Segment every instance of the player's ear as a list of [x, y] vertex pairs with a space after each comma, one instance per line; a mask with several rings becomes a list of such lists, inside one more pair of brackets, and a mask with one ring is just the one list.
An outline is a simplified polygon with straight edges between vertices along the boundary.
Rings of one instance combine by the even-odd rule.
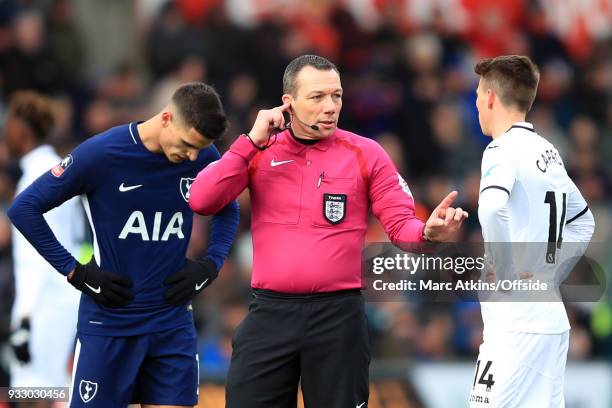
[[172, 112], [168, 110], [164, 110], [161, 114], [161, 117], [162, 127], [166, 127], [171, 123], [172, 119]]
[[486, 97], [487, 101], [487, 105], [488, 109], [492, 109], [496, 98], [496, 95], [492, 89], [488, 88], [487, 91], [487, 95]]

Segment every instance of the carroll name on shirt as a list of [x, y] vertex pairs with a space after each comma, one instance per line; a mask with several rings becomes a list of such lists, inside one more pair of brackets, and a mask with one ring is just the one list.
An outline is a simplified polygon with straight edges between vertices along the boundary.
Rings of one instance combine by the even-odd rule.
[[541, 153], [541, 158], [536, 161], [536, 165], [541, 172], [545, 173], [550, 166], [554, 165], [563, 166], [563, 161], [559, 155], [556, 151], [551, 149], [548, 149]]

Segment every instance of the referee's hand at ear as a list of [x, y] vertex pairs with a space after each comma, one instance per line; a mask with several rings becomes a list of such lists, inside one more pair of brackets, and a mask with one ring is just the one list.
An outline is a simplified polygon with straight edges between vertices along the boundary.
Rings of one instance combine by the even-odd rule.
[[290, 109], [291, 104], [288, 102], [280, 106], [267, 110], [260, 110], [253, 126], [248, 135], [254, 144], [258, 146], [262, 146], [266, 144], [271, 135], [285, 128], [285, 119], [283, 113], [284, 112]]

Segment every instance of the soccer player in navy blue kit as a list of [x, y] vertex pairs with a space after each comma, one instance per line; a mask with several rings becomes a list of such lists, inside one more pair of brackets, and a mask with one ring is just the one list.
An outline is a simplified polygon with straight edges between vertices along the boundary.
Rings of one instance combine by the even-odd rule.
[[[80, 302], [70, 407], [106, 408], [125, 407], [130, 403], [140, 403], [143, 407], [166, 406], [192, 406], [197, 403], [198, 373], [195, 331], [190, 300], [209, 285], [216, 277], [235, 238], [239, 219], [238, 203], [232, 202], [213, 217], [209, 244], [205, 255], [197, 260], [186, 259], [185, 255], [192, 228], [193, 214], [188, 205], [190, 185], [201, 169], [220, 157], [212, 142], [226, 131], [227, 121], [219, 97], [213, 88], [200, 82], [180, 86], [164, 110], [147, 121], [114, 127], [85, 141], [55, 167], [40, 177], [18, 196], [8, 212], [9, 218], [41, 255], [83, 293]], [[93, 232], [94, 256], [88, 264], [81, 265], [59, 243], [43, 218], [44, 213], [76, 195], [80, 195]]]

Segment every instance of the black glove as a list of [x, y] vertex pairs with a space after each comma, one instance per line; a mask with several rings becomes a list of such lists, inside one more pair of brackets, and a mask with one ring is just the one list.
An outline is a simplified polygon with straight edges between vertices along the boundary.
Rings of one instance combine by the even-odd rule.
[[90, 296], [99, 304], [104, 306], [111, 307], [125, 306], [131, 302], [134, 297], [130, 289], [133, 285], [132, 281], [128, 278], [114, 273], [104, 271], [99, 268], [93, 258], [90, 262], [84, 265], [77, 263], [72, 276], [68, 281], [77, 289]]
[[9, 338], [9, 343], [12, 348], [15, 355], [18, 360], [23, 363], [28, 363], [31, 359], [29, 348], [30, 340], [30, 321], [28, 317], [24, 317], [21, 321], [19, 328], [12, 332]]
[[165, 294], [165, 300], [170, 304], [177, 306], [184, 305], [204, 289], [209, 286], [218, 275], [218, 271], [215, 263], [208, 259], [193, 261], [187, 258], [185, 263], [181, 269], [174, 274], [169, 276], [164, 280], [164, 284], [168, 287]]

